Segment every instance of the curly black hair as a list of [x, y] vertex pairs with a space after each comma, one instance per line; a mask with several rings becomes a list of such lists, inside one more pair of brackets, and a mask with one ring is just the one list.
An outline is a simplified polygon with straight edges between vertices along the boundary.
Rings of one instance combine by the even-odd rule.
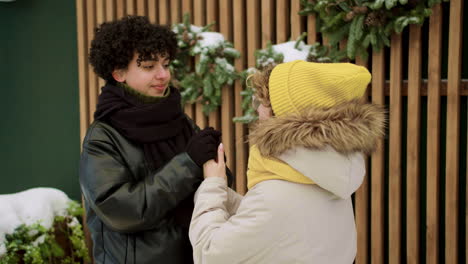
[[137, 61], [138, 67], [142, 61], [153, 59], [157, 55], [161, 55], [167, 57], [170, 61], [176, 56], [177, 48], [177, 41], [175, 33], [167, 26], [152, 24], [147, 17], [141, 16], [128, 16], [116, 21], [103, 23], [95, 29], [95, 36], [91, 43], [89, 61], [97, 75], [109, 82], [114, 83], [115, 81], [111, 73], [116, 69], [126, 69], [128, 65], [133, 58], [135, 52], [139, 54]]

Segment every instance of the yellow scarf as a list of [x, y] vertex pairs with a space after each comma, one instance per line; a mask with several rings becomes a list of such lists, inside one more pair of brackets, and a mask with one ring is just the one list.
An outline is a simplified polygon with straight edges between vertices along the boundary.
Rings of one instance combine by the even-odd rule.
[[249, 155], [247, 177], [248, 185], [248, 189], [250, 189], [258, 183], [267, 180], [277, 179], [292, 182], [306, 184], [315, 184], [312, 180], [302, 174], [284, 162], [278, 159], [263, 157], [260, 152], [256, 145], [252, 145], [250, 149]]

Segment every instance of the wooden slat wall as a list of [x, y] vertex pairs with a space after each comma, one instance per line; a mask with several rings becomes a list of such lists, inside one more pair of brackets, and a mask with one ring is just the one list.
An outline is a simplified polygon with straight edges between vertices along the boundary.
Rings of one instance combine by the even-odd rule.
[[[234, 47], [239, 50], [242, 51], [239, 59], [235, 60], [235, 69], [240, 72], [247, 67], [247, 46], [246, 42], [247, 28], [247, 22], [246, 5], [245, 1], [233, 1], [233, 21]], [[245, 143], [246, 139], [246, 127], [242, 124], [236, 123], [235, 126], [234, 145], [236, 150], [235, 155], [235, 185], [237, 192], [244, 194], [246, 191], [246, 173], [247, 155], [248, 151], [247, 146]], [[235, 116], [242, 116], [243, 111], [241, 106], [242, 100], [240, 93], [243, 88], [243, 84], [239, 80], [235, 82], [234, 89], [234, 98]]]
[[462, 29], [463, 0], [453, 0], [450, 2], [449, 33], [448, 56], [448, 64], [447, 111], [446, 154], [445, 199], [445, 259], [446, 263], [458, 263], [458, 241], [459, 223], [458, 219], [459, 213], [458, 208], [459, 200], [459, 177], [460, 121], [460, 90], [461, 68], [461, 59], [462, 55], [461, 51]]
[[390, 67], [390, 103], [389, 107], [390, 113], [389, 119], [390, 123], [389, 142], [389, 215], [389, 264], [396, 264], [401, 263], [401, 215], [402, 209], [401, 205], [402, 199], [402, 173], [401, 169], [402, 153], [401, 145], [402, 129], [402, 97], [401, 93], [402, 73], [402, 42], [401, 35], [393, 34], [391, 42]]
[[[218, 1], [214, 0], [207, 0], [207, 6], [206, 4], [207, 12], [207, 22], [211, 24], [211, 21], [216, 21], [216, 24], [212, 26], [211, 30], [222, 33], [221, 32], [219, 27], [220, 23], [217, 16], [221, 8], [218, 12]], [[209, 126], [219, 130], [221, 128], [220, 125], [220, 114], [219, 110], [210, 113], [208, 120], [208, 124]], [[222, 106], [225, 108], [227, 104], [230, 104], [227, 102]], [[224, 143], [225, 136], [227, 136], [223, 134], [223, 141]], [[229, 18], [223, 18], [223, 20], [227, 20]], [[225, 152], [230, 155], [230, 150], [229, 152]], [[225, 38], [227, 39], [227, 37], [225, 34]], [[226, 110], [228, 109], [223, 109]]]
[[[460, 190], [466, 193], [466, 186], [459, 186], [461, 176], [467, 172], [460, 172], [460, 151], [468, 146], [460, 145], [466, 132], [461, 129], [461, 99], [468, 95], [468, 81], [461, 80], [463, 0], [452, 0], [448, 3], [436, 5], [426, 27], [411, 26], [406, 30], [407, 38], [402, 35], [393, 35], [390, 48], [372, 52], [367, 62], [357, 58], [355, 63], [369, 68], [373, 76], [368, 92], [368, 100], [376, 104], [386, 105], [389, 119], [387, 137], [377, 142], [377, 150], [369, 157], [367, 177], [354, 197], [354, 201], [358, 241], [357, 264], [380, 263], [423, 263], [456, 263], [466, 259], [466, 249], [461, 247], [459, 233], [467, 223], [466, 208], [460, 208]], [[98, 24], [132, 14], [145, 15], [153, 22], [163, 24], [182, 22], [183, 14], [189, 13], [193, 24], [201, 27], [216, 20], [213, 30], [219, 32], [241, 52], [241, 57], [235, 61], [235, 67], [239, 72], [255, 65], [254, 51], [266, 47], [268, 40], [274, 44], [297, 38], [304, 31], [308, 33], [306, 43], [311, 44], [319, 40], [328, 41], [316, 32], [315, 16], [301, 17], [297, 15], [301, 0], [76, 0], [80, 111], [80, 135], [82, 140], [89, 125], [93, 120], [99, 89], [104, 83], [93, 72], [87, 58], [94, 29]], [[243, 84], [237, 80], [234, 85], [222, 87], [222, 107], [207, 117], [202, 113], [202, 104], [186, 105], [184, 110], [202, 128], [209, 125], [221, 130], [223, 134], [222, 140], [225, 145], [228, 165], [235, 174], [235, 188], [240, 193], [246, 193], [246, 171], [248, 156], [248, 129], [246, 125], [232, 123], [233, 116], [242, 116], [241, 95]], [[448, 20], [448, 41], [443, 38], [442, 10], [450, 16]], [[448, 53], [448, 69], [442, 69], [442, 55]], [[428, 68], [423, 70], [421, 61], [424, 55], [428, 57]], [[423, 103], [427, 98], [427, 114], [423, 115]], [[429, 43], [427, 53], [422, 53], [425, 41]], [[407, 80], [403, 80], [403, 70], [407, 67]], [[447, 98], [447, 109], [443, 108], [441, 102]], [[425, 144], [427, 149], [424, 156], [420, 154]], [[446, 80], [442, 80], [445, 70], [449, 74]], [[446, 115], [446, 128], [441, 126]], [[422, 228], [421, 223], [426, 225], [425, 234]], [[425, 134], [428, 141], [421, 142]], [[422, 80], [427, 72], [428, 80]], [[447, 53], [442, 50], [447, 45]], [[419, 164], [427, 164], [423, 169]], [[347, 45], [345, 40], [340, 45]]]
[[[370, 230], [369, 217], [369, 198], [370, 200], [369, 191], [369, 174], [367, 173], [360, 188], [358, 190], [355, 195], [355, 209], [356, 227], [359, 231], [357, 234], [357, 242], [359, 246], [356, 257], [356, 263], [368, 263], [369, 257], [369, 239], [368, 239]], [[368, 62], [358, 57], [356, 60], [356, 64], [366, 67], [368, 67]], [[368, 172], [370, 167], [368, 161], [366, 161], [366, 171]], [[366, 95], [366, 99], [368, 99], [368, 95]]]
[[406, 210], [406, 259], [407, 263], [420, 263], [419, 253], [420, 237], [419, 227], [420, 223], [420, 170], [419, 166], [420, 156], [420, 138], [421, 86], [422, 67], [421, 58], [421, 26], [415, 25], [411, 25], [409, 31], [409, 42], [408, 85], [408, 102], [407, 139], [407, 154], [406, 203], [407, 201]]
[[[385, 175], [385, 147], [384, 140], [380, 139], [377, 143], [376, 151], [371, 155], [371, 237], [370, 246], [371, 263], [384, 263], [384, 227], [384, 201], [385, 183], [384, 179]], [[372, 102], [376, 104], [383, 105], [385, 104], [385, 95], [384, 91], [385, 83], [385, 57], [384, 52], [383, 50], [373, 53], [372, 58]]]
[[427, 263], [433, 264], [438, 263], [439, 256], [438, 243], [440, 239], [439, 227], [440, 189], [440, 140], [440, 121], [441, 67], [442, 27], [442, 8], [440, 4], [433, 8], [433, 13], [429, 21], [428, 75], [428, 85], [427, 138], [427, 178], [426, 213], [427, 211], [426, 224], [427, 228], [426, 235], [426, 257]]
[[[222, 89], [222, 93], [221, 120], [222, 141], [225, 147], [227, 159], [227, 166], [231, 168], [235, 175], [235, 169], [233, 166], [235, 163], [234, 159], [235, 155], [234, 138], [235, 138], [234, 127], [232, 120], [234, 116], [234, 102], [232, 99], [234, 94], [233, 87], [226, 84]], [[219, 18], [220, 32], [224, 35], [226, 40], [233, 42], [232, 29], [233, 23], [232, 4], [232, 0], [221, 0], [219, 6], [217, 10], [220, 13]], [[219, 119], [219, 115], [215, 118]]]

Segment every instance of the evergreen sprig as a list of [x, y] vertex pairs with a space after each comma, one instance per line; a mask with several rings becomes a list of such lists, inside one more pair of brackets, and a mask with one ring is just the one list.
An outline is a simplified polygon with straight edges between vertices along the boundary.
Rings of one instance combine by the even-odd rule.
[[[228, 85], [232, 85], [234, 81], [240, 77], [233, 65], [235, 58], [239, 57], [240, 53], [234, 49], [232, 43], [225, 41], [219, 33], [211, 32], [208, 31], [213, 23], [202, 28], [191, 25], [189, 21], [189, 15], [185, 14], [183, 23], [174, 25], [173, 29], [177, 36], [179, 49], [179, 53], [176, 59], [171, 63], [171, 67], [174, 74], [173, 84], [180, 89], [182, 97], [182, 104], [200, 102], [203, 104], [203, 112], [207, 115], [218, 108], [221, 103], [221, 91], [223, 86]], [[209, 37], [222, 38], [222, 41], [206, 44], [205, 38]], [[198, 60], [195, 65], [194, 61], [197, 56]]]
[[[88, 251], [84, 241], [84, 235], [82, 227], [76, 217], [81, 216], [83, 209], [77, 202], [71, 201], [67, 209], [68, 214], [65, 216], [56, 216], [52, 227], [48, 230], [39, 222], [29, 225], [23, 224], [17, 227], [13, 233], [5, 235], [5, 242], [6, 254], [0, 257], [0, 263], [5, 264], [14, 264], [18, 263], [33, 264], [48, 264], [59, 263], [78, 264], [89, 260]], [[63, 248], [59, 244], [56, 239], [56, 234], [63, 234], [67, 239], [71, 246], [71, 252], [67, 255]]]
[[301, 0], [302, 10], [298, 13], [301, 15], [316, 15], [318, 31], [329, 39], [329, 45], [334, 48], [337, 48], [339, 42], [347, 38], [346, 53], [347, 58], [353, 59], [357, 56], [364, 58], [368, 57], [367, 49], [370, 45], [375, 51], [379, 51], [383, 46], [390, 46], [390, 38], [393, 33], [400, 34], [409, 24], [422, 24], [427, 17], [431, 15], [431, 8], [435, 5], [443, 1], [447, 2], [450, 0], [310, 0]]

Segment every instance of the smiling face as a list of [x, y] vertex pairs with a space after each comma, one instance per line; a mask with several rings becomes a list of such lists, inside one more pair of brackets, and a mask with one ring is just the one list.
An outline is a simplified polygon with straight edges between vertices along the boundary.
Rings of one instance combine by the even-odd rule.
[[162, 96], [167, 88], [169, 84], [171, 77], [169, 66], [170, 61], [166, 56], [162, 56], [158, 54], [152, 59], [138, 62], [139, 54], [135, 53], [127, 68], [127, 69], [115, 69], [112, 74], [115, 80], [119, 82], [124, 82], [132, 88], [145, 95], [152, 96]]

